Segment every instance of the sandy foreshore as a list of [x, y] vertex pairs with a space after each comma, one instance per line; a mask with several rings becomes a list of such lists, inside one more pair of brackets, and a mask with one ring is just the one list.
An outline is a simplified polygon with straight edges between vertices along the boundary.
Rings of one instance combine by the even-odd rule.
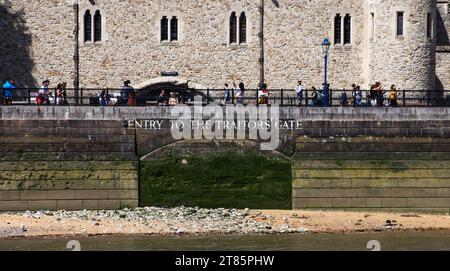
[[83, 211], [73, 212], [59, 211], [53, 212], [47, 211], [0, 214], [0, 239], [81, 236], [112, 235], [139, 235], [143, 234], [156, 235], [187, 234], [243, 234], [330, 233], [338, 234], [364, 232], [403, 231], [450, 231], [450, 215], [437, 215], [407, 214], [309, 211], [254, 210], [204, 209], [179, 207], [170, 209], [156, 208], [141, 208], [134, 210], [104, 211]]

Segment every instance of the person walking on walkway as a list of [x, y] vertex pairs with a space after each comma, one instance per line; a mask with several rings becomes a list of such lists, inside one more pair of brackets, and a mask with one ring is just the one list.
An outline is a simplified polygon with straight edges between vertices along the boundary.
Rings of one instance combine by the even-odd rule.
[[236, 94], [237, 99], [237, 103], [240, 104], [244, 104], [245, 92], [245, 86], [243, 82], [239, 83], [239, 89], [237, 95]]
[[231, 104], [232, 99], [231, 90], [229, 87], [228, 83], [227, 82], [224, 86], [224, 103], [227, 104]]
[[398, 107], [398, 93], [395, 85], [392, 85], [389, 94], [389, 106], [394, 107]]
[[126, 80], [124, 83], [124, 85], [120, 93], [121, 99], [121, 105], [125, 106], [129, 104], [128, 103], [130, 92], [134, 89], [129, 85], [131, 84], [130, 80]]
[[13, 90], [17, 87], [14, 85], [14, 81], [15, 80], [11, 79], [7, 81], [6, 82], [3, 86], [4, 101], [5, 105], [12, 105], [12, 94]]
[[39, 93], [37, 99], [36, 98], [36, 103], [39, 105], [44, 104], [49, 105], [50, 103], [50, 98], [51, 94], [49, 89], [50, 81], [48, 80], [44, 80], [41, 87], [39, 90]]
[[304, 98], [304, 91], [305, 89], [303, 85], [301, 80], [299, 80], [297, 85], [295, 89], [296, 97], [297, 100], [299, 104], [297, 105], [301, 106]]
[[58, 84], [56, 90], [56, 105], [60, 106], [64, 105], [64, 89], [63, 84]]

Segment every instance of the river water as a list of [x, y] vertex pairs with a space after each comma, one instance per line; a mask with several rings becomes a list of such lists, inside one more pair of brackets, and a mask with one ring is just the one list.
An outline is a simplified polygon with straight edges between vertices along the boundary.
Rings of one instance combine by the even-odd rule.
[[[364, 233], [344, 235], [328, 234], [284, 235], [261, 235], [239, 236], [134, 236], [108, 237], [93, 237], [78, 239], [82, 250], [93, 251], [104, 250], [111, 251], [164, 251], [168, 250], [183, 251], [215, 251], [219, 250], [232, 251], [267, 251], [271, 250], [282, 251], [368, 251], [367, 245], [369, 241], [374, 240], [378, 241], [383, 251], [426, 251], [431, 250], [450, 251], [450, 232], [435, 232], [401, 233], [388, 232], [390, 233]], [[16, 250], [27, 251], [66, 251], [67, 242], [72, 238], [58, 239], [46, 239], [0, 240], [0, 251]]]

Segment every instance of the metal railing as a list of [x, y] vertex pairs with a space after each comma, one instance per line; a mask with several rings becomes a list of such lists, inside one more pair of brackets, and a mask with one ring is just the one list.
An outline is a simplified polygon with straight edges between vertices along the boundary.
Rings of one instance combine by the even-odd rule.
[[[239, 96], [240, 91], [231, 89], [226, 97], [224, 89], [187, 89], [175, 91], [178, 103], [193, 105], [195, 96], [201, 96], [204, 105], [213, 104], [225, 105], [230, 104], [258, 105], [263, 104], [285, 106], [337, 106], [376, 107], [389, 106], [389, 91], [385, 91], [381, 94], [375, 95], [368, 90], [361, 90], [361, 98], [357, 101], [355, 92], [351, 90], [329, 90], [329, 105], [324, 105], [320, 96], [324, 97], [322, 91], [316, 91], [316, 96], [312, 90], [304, 90], [301, 100], [293, 89], [269, 89], [267, 95], [260, 90], [254, 89], [245, 90], [244, 96]], [[13, 90], [13, 95], [10, 103], [16, 105], [69, 106], [101, 106], [100, 93], [104, 91], [108, 101], [108, 106], [159, 106], [168, 104], [170, 93], [166, 92], [166, 99], [158, 101], [159, 91], [146, 90], [135, 90], [134, 102], [129, 105], [122, 102], [120, 98], [120, 89], [80, 88], [77, 93], [75, 89], [66, 89], [66, 95], [57, 99], [56, 89], [49, 89], [49, 97], [41, 97], [38, 88], [17, 88]], [[398, 90], [397, 103], [398, 107], [450, 107], [450, 90]], [[1, 89], [0, 98], [0, 105], [10, 104]]]

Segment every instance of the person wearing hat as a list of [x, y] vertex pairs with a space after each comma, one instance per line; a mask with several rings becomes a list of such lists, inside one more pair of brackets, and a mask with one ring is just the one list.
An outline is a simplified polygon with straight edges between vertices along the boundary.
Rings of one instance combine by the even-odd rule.
[[16, 87], [14, 84], [14, 80], [11, 79], [7, 81], [6, 82], [3, 86], [4, 97], [5, 101], [5, 105], [11, 105], [12, 103], [12, 92]]

